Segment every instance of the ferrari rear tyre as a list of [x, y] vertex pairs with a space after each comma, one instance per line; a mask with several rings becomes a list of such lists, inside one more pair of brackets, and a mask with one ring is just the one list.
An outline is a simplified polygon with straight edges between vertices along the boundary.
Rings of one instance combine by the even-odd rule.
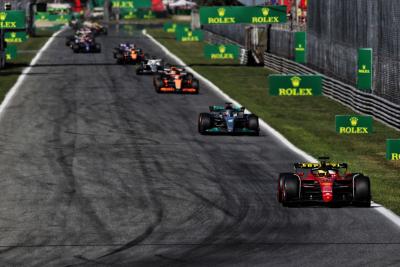
[[370, 182], [369, 178], [360, 174], [354, 176], [354, 180], [353, 189], [354, 194], [353, 197], [354, 205], [359, 206], [366, 207], [370, 207], [371, 205], [371, 197], [370, 186]]
[[199, 133], [204, 134], [206, 133], [206, 130], [211, 128], [212, 126], [212, 122], [210, 114], [206, 113], [200, 113], [198, 121], [198, 129]]
[[284, 174], [282, 178], [283, 179], [282, 198], [282, 204], [285, 206], [289, 206], [294, 203], [300, 200], [299, 196], [300, 190], [300, 182], [298, 177], [292, 174]]
[[278, 182], [277, 197], [278, 202], [281, 203], [283, 202], [283, 188], [284, 176], [281, 174], [279, 174]]

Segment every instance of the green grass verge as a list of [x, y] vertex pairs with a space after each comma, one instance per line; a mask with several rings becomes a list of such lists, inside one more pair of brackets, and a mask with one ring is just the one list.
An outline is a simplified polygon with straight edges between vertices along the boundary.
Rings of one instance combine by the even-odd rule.
[[27, 67], [33, 58], [39, 50], [53, 33], [55, 31], [39, 30], [36, 37], [31, 37], [25, 42], [17, 45], [17, 56], [15, 59], [8, 62], [5, 68], [0, 70], [0, 102], [2, 101], [9, 90], [16, 82], [24, 67]]
[[[355, 112], [334, 101], [322, 96], [318, 97], [275, 97], [267, 95], [267, 76], [274, 72], [268, 69], [256, 67], [231, 66], [238, 63], [232, 61], [221, 63], [205, 59], [203, 55], [203, 49], [204, 43], [187, 43], [177, 42], [172, 34], [165, 33], [160, 29], [148, 29], [149, 33], [187, 64], [206, 77], [219, 87], [226, 93], [263, 119], [287, 138], [295, 145], [315, 157], [329, 155], [332, 160], [350, 163], [350, 171], [359, 171], [371, 177], [373, 200], [400, 214], [400, 162], [385, 161], [386, 138], [400, 138], [400, 132], [388, 127], [377, 121], [374, 121], [374, 133], [369, 135], [340, 135], [335, 133], [335, 115], [342, 114], [354, 114]], [[210, 105], [219, 103], [209, 103]]]

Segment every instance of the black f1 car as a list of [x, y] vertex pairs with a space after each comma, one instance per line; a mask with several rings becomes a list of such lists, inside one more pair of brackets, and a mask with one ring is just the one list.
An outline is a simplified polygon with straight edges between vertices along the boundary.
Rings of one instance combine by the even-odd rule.
[[86, 36], [90, 38], [93, 38], [93, 35], [90, 29], [86, 28], [81, 28], [77, 30], [74, 35], [68, 36], [66, 38], [66, 46], [72, 48], [72, 47], [74, 43], [78, 43], [80, 39], [81, 39]]
[[198, 121], [198, 129], [199, 133], [204, 134], [212, 134], [221, 133], [238, 134], [259, 135], [260, 130], [259, 127], [259, 121], [257, 116], [253, 114], [245, 114], [245, 107], [233, 107], [231, 103], [226, 103], [225, 107], [221, 106], [209, 106], [209, 113], [200, 113]]
[[352, 204], [358, 206], [369, 207], [371, 203], [370, 178], [360, 173], [347, 173], [348, 163], [335, 163], [327, 162], [328, 157], [321, 157], [319, 163], [294, 163], [294, 172], [280, 173], [278, 180], [278, 194], [277, 192], [278, 201], [285, 206], [290, 206], [308, 203], [321, 204]]
[[101, 51], [101, 46], [100, 44], [95, 42], [94, 38], [93, 38], [86, 36], [84, 37], [79, 39], [77, 42], [73, 43], [72, 48], [75, 54], [76, 53], [100, 53]]
[[164, 67], [163, 60], [161, 59], [146, 59], [142, 61], [136, 70], [136, 73], [140, 75], [141, 74], [152, 74], [159, 73], [163, 71], [164, 71]]

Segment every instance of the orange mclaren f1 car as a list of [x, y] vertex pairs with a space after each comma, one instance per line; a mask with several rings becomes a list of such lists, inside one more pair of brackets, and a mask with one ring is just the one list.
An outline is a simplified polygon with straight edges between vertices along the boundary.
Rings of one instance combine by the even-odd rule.
[[154, 85], [156, 92], [160, 93], [165, 92], [185, 93], [198, 94], [199, 92], [199, 81], [193, 77], [191, 73], [186, 72], [184, 68], [174, 66], [169, 68], [165, 68], [162, 74], [154, 78]]

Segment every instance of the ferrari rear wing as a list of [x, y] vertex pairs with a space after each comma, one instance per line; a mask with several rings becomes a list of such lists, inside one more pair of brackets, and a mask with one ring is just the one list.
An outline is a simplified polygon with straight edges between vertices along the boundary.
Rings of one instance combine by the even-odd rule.
[[326, 162], [322, 162], [320, 163], [294, 163], [294, 166], [295, 168], [310, 169], [324, 167], [328, 167], [337, 169], [342, 168], [346, 168], [347, 170], [348, 164], [346, 163], [340, 163]]

